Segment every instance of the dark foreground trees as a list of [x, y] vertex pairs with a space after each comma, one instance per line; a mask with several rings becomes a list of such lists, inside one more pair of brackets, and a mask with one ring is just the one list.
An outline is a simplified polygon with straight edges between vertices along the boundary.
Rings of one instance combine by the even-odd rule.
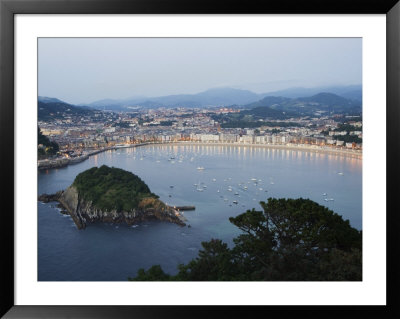
[[59, 146], [56, 142], [48, 140], [47, 136], [43, 135], [39, 127], [38, 128], [38, 157], [39, 159], [43, 159], [53, 155], [56, 155], [59, 150]]
[[234, 247], [230, 248], [220, 240], [216, 239], [202, 243], [203, 249], [199, 251], [198, 257], [194, 259], [187, 264], [178, 266], [179, 272], [174, 277], [164, 273], [159, 265], [154, 266], [147, 270], [140, 269], [137, 276], [128, 280], [143, 281], [147, 280], [208, 281], [298, 281], [362, 281], [362, 232], [350, 226], [349, 222], [327, 208], [307, 199], [277, 199], [269, 198], [267, 203], [261, 201], [262, 211], [250, 210], [236, 217], [231, 217], [230, 221], [244, 232], [234, 240]]

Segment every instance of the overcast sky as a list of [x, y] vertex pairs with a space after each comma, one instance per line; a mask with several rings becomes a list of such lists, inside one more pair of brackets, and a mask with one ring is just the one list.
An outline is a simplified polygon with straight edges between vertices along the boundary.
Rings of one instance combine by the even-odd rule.
[[58, 98], [70, 103], [88, 103], [105, 98], [122, 99], [137, 96], [158, 96], [176, 94], [197, 93], [211, 88], [228, 87], [247, 89], [257, 93], [261, 93], [293, 87], [311, 87], [333, 85], [362, 84], [362, 38], [193, 38], [40, 38], [38, 51], [39, 95]]

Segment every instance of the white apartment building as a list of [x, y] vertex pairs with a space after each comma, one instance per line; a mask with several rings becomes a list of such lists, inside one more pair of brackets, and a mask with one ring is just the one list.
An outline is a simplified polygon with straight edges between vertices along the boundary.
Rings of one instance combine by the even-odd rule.
[[111, 127], [104, 129], [104, 133], [114, 133], [115, 131], [115, 127]]
[[253, 143], [253, 136], [245, 135], [244, 135], [240, 137], [239, 140], [240, 143], [251, 144]]
[[201, 134], [200, 139], [203, 142], [218, 142], [219, 140], [219, 135], [207, 134]]

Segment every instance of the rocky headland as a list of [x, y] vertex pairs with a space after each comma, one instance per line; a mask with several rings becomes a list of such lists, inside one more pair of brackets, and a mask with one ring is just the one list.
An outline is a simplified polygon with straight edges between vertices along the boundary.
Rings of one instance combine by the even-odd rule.
[[146, 184], [139, 179], [136, 175], [119, 169], [103, 166], [100, 168], [95, 167], [78, 175], [73, 184], [65, 190], [52, 194], [43, 194], [38, 197], [38, 200], [44, 202], [58, 202], [61, 209], [72, 217], [78, 229], [83, 229], [89, 224], [98, 222], [109, 223], [124, 223], [131, 225], [141, 222], [151, 220], [157, 220], [171, 222], [185, 227], [184, 217], [180, 214], [179, 210], [165, 204], [155, 195], [151, 193]]

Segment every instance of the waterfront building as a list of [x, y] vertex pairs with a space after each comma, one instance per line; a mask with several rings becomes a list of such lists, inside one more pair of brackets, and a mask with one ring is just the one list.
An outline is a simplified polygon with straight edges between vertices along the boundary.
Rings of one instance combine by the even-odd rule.
[[235, 134], [225, 133], [221, 133], [219, 136], [219, 141], [225, 143], [235, 143], [237, 140], [237, 135]]
[[239, 140], [240, 143], [251, 144], [253, 143], [253, 136], [248, 135], [244, 135], [240, 137]]

